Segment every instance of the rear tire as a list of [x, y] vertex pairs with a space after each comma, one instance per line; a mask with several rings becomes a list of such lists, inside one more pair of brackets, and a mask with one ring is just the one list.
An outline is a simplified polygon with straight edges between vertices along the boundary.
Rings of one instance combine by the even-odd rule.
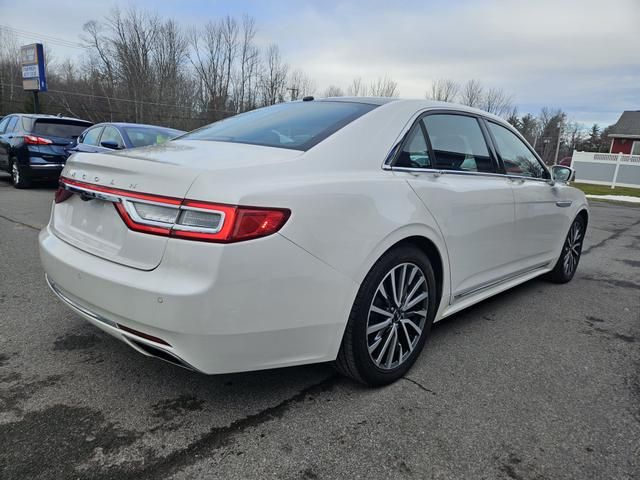
[[372, 386], [384, 385], [398, 380], [411, 368], [422, 350], [429, 333], [439, 301], [436, 297], [435, 275], [427, 255], [416, 247], [407, 245], [393, 249], [382, 256], [368, 273], [359, 290], [351, 311], [335, 366], [340, 373], [362, 383]]
[[553, 270], [547, 274], [545, 278], [551, 282], [561, 284], [569, 282], [574, 276], [580, 260], [583, 242], [586, 230], [586, 222], [582, 216], [577, 216], [573, 222], [570, 228], [564, 243], [561, 254]]
[[31, 182], [29, 178], [25, 176], [22, 168], [17, 164], [17, 160], [13, 159], [11, 162], [11, 175], [13, 186], [18, 189], [23, 189], [31, 187]]

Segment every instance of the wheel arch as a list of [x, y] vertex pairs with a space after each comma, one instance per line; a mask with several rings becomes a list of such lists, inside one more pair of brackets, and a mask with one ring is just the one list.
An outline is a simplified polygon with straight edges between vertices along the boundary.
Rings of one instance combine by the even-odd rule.
[[445, 243], [436, 232], [429, 229], [424, 225], [410, 225], [395, 232], [389, 236], [381, 243], [369, 257], [365, 267], [360, 275], [360, 283], [379, 259], [388, 252], [404, 245], [411, 245], [416, 247], [427, 255], [431, 263], [436, 279], [436, 290], [439, 301], [437, 311], [440, 311], [444, 300], [448, 298], [450, 277], [448, 257]]
[[412, 245], [416, 247], [426, 254], [432, 266], [436, 280], [436, 295], [439, 300], [439, 303], [436, 310], [438, 310], [442, 301], [443, 286], [444, 278], [444, 267], [441, 254], [435, 244], [428, 238], [424, 236], [415, 235], [407, 237], [390, 247], [387, 251], [397, 248], [403, 245]]
[[589, 218], [589, 214], [587, 210], [583, 208], [577, 213], [576, 217], [582, 217], [585, 223], [585, 230], [588, 225]]

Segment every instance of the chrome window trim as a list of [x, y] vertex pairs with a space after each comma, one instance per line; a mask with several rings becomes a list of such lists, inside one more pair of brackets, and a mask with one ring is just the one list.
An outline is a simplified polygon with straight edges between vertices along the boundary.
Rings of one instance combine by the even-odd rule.
[[383, 165], [382, 169], [386, 171], [395, 171], [411, 173], [421, 173], [439, 175], [459, 175], [482, 176], [505, 178], [512, 180], [528, 180], [545, 183], [549, 183], [548, 179], [533, 177], [504, 174], [497, 172], [479, 172], [471, 171], [449, 170], [444, 170], [427, 168], [407, 167], [396, 167], [388, 165]]
[[[456, 115], [469, 117], [475, 119], [482, 133], [489, 156], [496, 171], [494, 172], [467, 172], [455, 170], [431, 169], [416, 169], [420, 171], [428, 170], [434, 173], [439, 172], [440, 174], [452, 172], [464, 173], [471, 173], [495, 175], [505, 175], [500, 170], [502, 166], [499, 159], [495, 154], [493, 147], [492, 138], [488, 136], [484, 129], [483, 121], [486, 120], [483, 115], [454, 108], [439, 107], [434, 109], [433, 107], [420, 110], [413, 115], [402, 130], [398, 140], [387, 154], [382, 164], [382, 170], [415, 171], [409, 167], [394, 167], [393, 163], [396, 161], [400, 148], [404, 146], [408, 136], [415, 126], [426, 117], [432, 115]], [[427, 131], [425, 140], [429, 149], [429, 153], [431, 153], [432, 147]]]

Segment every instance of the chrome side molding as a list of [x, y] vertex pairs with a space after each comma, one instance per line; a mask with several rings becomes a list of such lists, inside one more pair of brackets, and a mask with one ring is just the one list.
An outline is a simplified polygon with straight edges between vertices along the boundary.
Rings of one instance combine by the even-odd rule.
[[526, 275], [542, 269], [548, 266], [549, 262], [544, 262], [531, 267], [526, 268], [504, 276], [497, 279], [486, 282], [477, 286], [465, 289], [455, 294], [454, 295], [454, 302], [461, 299], [491, 288]]

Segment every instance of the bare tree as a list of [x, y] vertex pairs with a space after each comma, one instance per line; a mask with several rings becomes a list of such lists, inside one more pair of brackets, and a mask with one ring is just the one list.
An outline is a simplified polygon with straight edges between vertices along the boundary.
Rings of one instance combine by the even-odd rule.
[[501, 116], [506, 116], [513, 108], [512, 96], [507, 94], [505, 91], [499, 88], [489, 88], [482, 98], [480, 108], [490, 113]]
[[450, 79], [439, 79], [432, 83], [430, 93], [427, 91], [426, 98], [433, 100], [447, 102], [455, 102], [457, 98], [460, 88], [457, 82]]
[[369, 95], [377, 97], [398, 97], [399, 93], [396, 82], [386, 75], [384, 77], [380, 77], [372, 82], [369, 89]]
[[315, 93], [316, 87], [315, 82], [301, 70], [297, 69], [292, 72], [289, 77], [287, 91], [289, 89], [291, 100], [295, 100], [303, 97], [312, 95]]
[[464, 84], [460, 92], [459, 99], [460, 103], [467, 106], [479, 108], [483, 102], [484, 92], [484, 88], [478, 80], [472, 79]]
[[361, 77], [355, 77], [347, 89], [347, 96], [363, 96], [366, 94], [364, 85]]
[[278, 46], [272, 43], [267, 49], [265, 55], [263, 71], [261, 78], [261, 82], [262, 100], [264, 105], [272, 105], [276, 103], [284, 101], [286, 81], [287, 77], [288, 67], [282, 60]]
[[326, 88], [323, 94], [324, 97], [339, 97], [344, 96], [344, 91], [339, 86], [331, 85], [330, 86]]
[[17, 106], [22, 102], [21, 73], [19, 53], [20, 51], [15, 36], [5, 29], [0, 27], [0, 108], [2, 112], [9, 112], [17, 110]]
[[254, 40], [256, 33], [255, 20], [248, 15], [244, 15], [242, 20], [241, 33], [240, 32], [239, 63], [238, 70], [234, 84], [234, 102], [236, 111], [241, 112], [256, 107], [256, 95], [255, 88], [257, 84], [256, 78], [259, 61], [259, 50], [254, 44]]

